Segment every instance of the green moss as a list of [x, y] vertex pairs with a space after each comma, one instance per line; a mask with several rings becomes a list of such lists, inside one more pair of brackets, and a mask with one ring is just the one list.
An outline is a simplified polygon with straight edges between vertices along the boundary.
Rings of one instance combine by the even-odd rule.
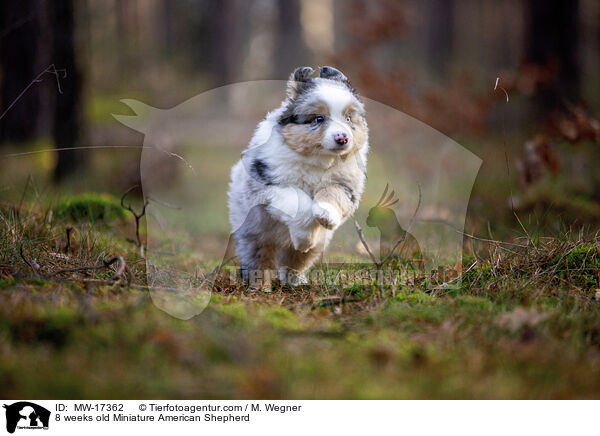
[[580, 267], [584, 267], [600, 268], [600, 247], [595, 244], [582, 244], [570, 250], [565, 257], [567, 264], [572, 270]]
[[454, 301], [456, 305], [459, 310], [468, 314], [474, 314], [478, 312], [489, 312], [493, 310], [494, 306], [492, 302], [486, 298], [468, 295], [461, 295], [456, 297]]
[[248, 319], [248, 314], [245, 306], [241, 303], [236, 301], [234, 302], [230, 302], [226, 304], [215, 305], [218, 311], [226, 315], [231, 318], [234, 322], [238, 323], [242, 323]]
[[409, 305], [413, 305], [420, 304], [428, 302], [434, 302], [434, 297], [421, 291], [417, 291], [410, 293], [404, 293], [397, 295], [392, 299], [395, 301], [408, 303]]
[[268, 309], [264, 314], [264, 319], [273, 327], [277, 329], [290, 330], [297, 330], [301, 329], [301, 325], [298, 319], [292, 312], [285, 308], [281, 307], [274, 307]]
[[77, 222], [84, 221], [95, 221], [100, 220], [108, 223], [118, 218], [124, 219], [127, 214], [126, 210], [122, 208], [118, 199], [108, 194], [102, 193], [86, 193], [67, 197], [62, 199], [54, 209], [55, 213], [58, 218], [66, 219]]
[[406, 302], [393, 301], [388, 304], [382, 312], [378, 320], [378, 324], [385, 326], [394, 326], [406, 332], [413, 332], [422, 330], [426, 328], [430, 325], [436, 325], [441, 323], [447, 315], [448, 311], [447, 305], [438, 303], [431, 301], [425, 303], [412, 305]]
[[224, 302], [224, 298], [222, 294], [217, 293], [213, 292], [211, 295], [211, 303], [216, 304], [223, 304]]
[[566, 254], [565, 259], [566, 270], [563, 274], [576, 285], [586, 290], [600, 288], [600, 247], [595, 244], [583, 244], [572, 249]]
[[368, 288], [363, 285], [361, 285], [355, 284], [357, 285], [352, 285], [344, 288], [344, 293], [348, 296], [354, 297], [354, 298], [358, 299], [362, 299], [364, 298], [370, 293]]

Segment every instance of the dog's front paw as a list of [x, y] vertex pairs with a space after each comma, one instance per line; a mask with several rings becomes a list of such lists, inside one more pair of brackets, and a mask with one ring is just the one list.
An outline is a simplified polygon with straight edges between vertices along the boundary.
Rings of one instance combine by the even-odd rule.
[[334, 230], [340, 225], [341, 221], [341, 216], [336, 207], [329, 203], [323, 202], [318, 202], [313, 204], [312, 211], [314, 217], [319, 224], [326, 228], [330, 230]]

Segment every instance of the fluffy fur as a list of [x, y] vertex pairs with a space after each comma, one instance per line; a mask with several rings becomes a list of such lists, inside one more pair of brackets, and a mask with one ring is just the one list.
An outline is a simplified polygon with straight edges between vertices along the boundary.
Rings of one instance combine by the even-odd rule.
[[243, 278], [254, 286], [269, 286], [270, 278], [266, 270], [277, 269], [280, 281], [293, 285], [305, 282], [303, 273], [327, 247], [335, 231], [356, 209], [363, 191], [368, 147], [368, 131], [364, 107], [359, 96], [342, 73], [332, 67], [321, 67], [319, 77], [312, 77], [313, 68], [301, 67], [292, 74], [287, 86], [287, 98], [259, 124], [240, 161], [232, 168], [229, 195], [230, 218]]

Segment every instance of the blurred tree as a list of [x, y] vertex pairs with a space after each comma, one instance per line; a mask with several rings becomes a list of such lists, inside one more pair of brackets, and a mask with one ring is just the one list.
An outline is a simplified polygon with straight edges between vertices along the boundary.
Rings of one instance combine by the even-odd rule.
[[198, 67], [208, 75], [213, 81], [212, 86], [220, 86], [241, 79], [235, 75], [240, 71], [247, 45], [249, 26], [247, 17], [252, 1], [230, 0], [206, 0], [197, 4], [199, 18], [196, 24], [197, 44], [194, 48]]
[[579, 43], [579, 0], [527, 0], [526, 7], [525, 62], [538, 67], [540, 78], [536, 94], [537, 113], [540, 118], [545, 118], [556, 110], [566, 110], [566, 104], [579, 101], [580, 82]]
[[296, 67], [309, 63], [307, 50], [302, 33], [300, 6], [300, 0], [277, 0], [277, 10], [275, 44], [275, 60], [274, 71], [277, 78], [282, 79], [286, 78]]
[[[41, 24], [43, 15], [42, 10], [45, 4], [44, 0], [21, 0], [12, 2], [6, 1], [0, 2], [0, 66], [2, 73], [2, 81], [0, 94], [2, 113], [16, 100], [19, 95], [44, 68], [40, 59], [40, 46]], [[37, 123], [40, 110], [41, 91], [39, 87], [33, 85], [5, 115], [0, 122], [0, 142], [13, 141], [25, 141], [34, 138], [37, 132]]]
[[[77, 63], [76, 54], [74, 8], [74, 0], [54, 0], [50, 6], [51, 23], [53, 32], [53, 41], [52, 58], [57, 67], [66, 69], [66, 77], [61, 80], [62, 93], [56, 96], [54, 112], [54, 118], [52, 134], [56, 148], [67, 148], [79, 146], [83, 117], [82, 92], [82, 76]], [[85, 153], [81, 150], [64, 150], [58, 152], [58, 160], [54, 174], [55, 180], [59, 182], [79, 169], [85, 164]]]
[[120, 46], [116, 53], [118, 60], [118, 65], [121, 72], [129, 76], [139, 74], [140, 61], [139, 38], [139, 18], [137, 0], [117, 0], [114, 5], [115, 11], [117, 33]]
[[178, 15], [179, 11], [178, 9], [179, 3], [175, 3], [170, 0], [160, 0], [159, 6], [159, 16], [158, 31], [160, 32], [160, 36], [159, 40], [161, 44], [162, 54], [167, 57], [172, 54], [177, 47]]
[[427, 3], [427, 34], [426, 43], [427, 48], [428, 62], [433, 74], [442, 77], [446, 75], [449, 62], [452, 56], [454, 29], [454, 0], [429, 0]]

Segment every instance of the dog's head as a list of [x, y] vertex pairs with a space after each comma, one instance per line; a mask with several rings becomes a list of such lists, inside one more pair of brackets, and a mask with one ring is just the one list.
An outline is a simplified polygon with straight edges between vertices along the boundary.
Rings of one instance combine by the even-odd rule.
[[287, 98], [284, 111], [278, 120], [282, 136], [289, 147], [301, 154], [308, 155], [322, 154], [327, 155], [348, 155], [360, 149], [368, 142], [368, 132], [364, 106], [359, 96], [343, 73], [333, 67], [320, 67], [319, 77], [312, 77], [314, 70], [309, 67], [300, 67], [293, 72], [287, 84]]

